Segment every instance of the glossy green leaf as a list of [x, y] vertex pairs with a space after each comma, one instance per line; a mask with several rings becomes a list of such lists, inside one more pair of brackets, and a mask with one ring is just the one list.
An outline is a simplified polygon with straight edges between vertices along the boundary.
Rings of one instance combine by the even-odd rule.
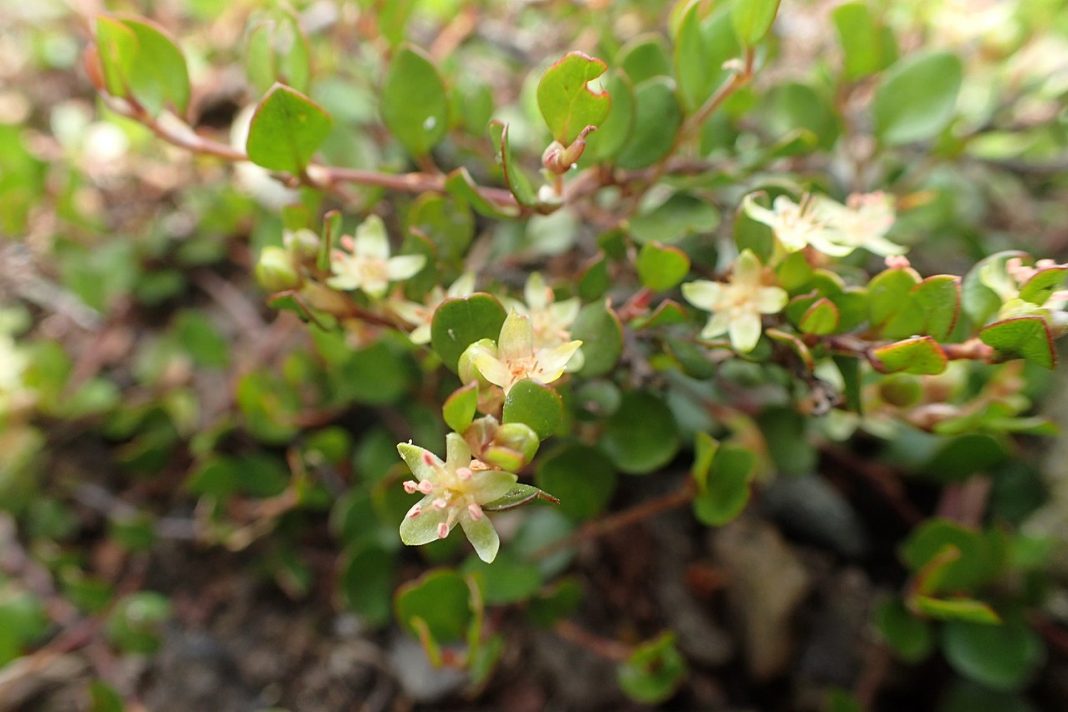
[[919, 595], [911, 599], [910, 603], [917, 612], [933, 619], [946, 621], [953, 620], [989, 625], [1000, 624], [1000, 618], [988, 604], [978, 600], [966, 598], [943, 599]]
[[427, 155], [444, 137], [448, 129], [449, 102], [444, 81], [428, 56], [421, 49], [406, 45], [398, 49], [391, 62], [382, 88], [380, 109], [384, 123], [411, 155], [418, 157]]
[[875, 623], [880, 635], [899, 658], [908, 663], [915, 663], [927, 658], [934, 646], [935, 640], [930, 624], [923, 620], [912, 615], [899, 600], [890, 599], [879, 605], [875, 612]]
[[891, 316], [882, 329], [882, 335], [891, 338], [902, 338], [913, 335], [922, 334], [930, 335], [937, 340], [947, 339], [953, 330], [960, 312], [960, 283], [958, 278], [950, 275], [935, 275], [927, 278], [912, 288], [907, 295], [899, 304], [898, 310]]
[[557, 449], [540, 461], [535, 477], [536, 484], [552, 493], [560, 499], [559, 509], [576, 521], [589, 519], [601, 513], [607, 505], [615, 489], [617, 478], [615, 469], [610, 461], [598, 450], [587, 445], [573, 444]]
[[628, 230], [638, 243], [658, 242], [664, 244], [670, 244], [678, 242], [688, 235], [711, 232], [718, 226], [720, 219], [718, 211], [708, 202], [686, 192], [677, 192], [651, 210], [637, 215], [628, 222]]
[[953, 117], [962, 80], [963, 69], [960, 60], [948, 52], [934, 51], [914, 54], [901, 60], [888, 70], [877, 90], [872, 105], [876, 136], [887, 144], [898, 145], [931, 139], [943, 129]]
[[303, 170], [331, 131], [332, 120], [324, 109], [299, 92], [277, 83], [261, 101], [257, 107], [250, 124], [246, 148], [250, 160], [263, 168], [297, 174]]
[[[841, 131], [841, 120], [835, 110], [830, 97], [817, 91], [809, 85], [798, 82], [791, 82], [777, 85], [766, 96], [761, 113], [772, 135], [777, 137], [791, 135], [798, 136], [799, 131], [807, 131], [817, 140], [813, 142], [802, 141], [795, 149], [800, 152], [818, 147], [828, 149], [833, 146]], [[778, 151], [786, 151], [785, 146]]]
[[571, 337], [583, 341], [582, 350], [585, 362], [580, 372], [583, 377], [595, 377], [607, 374], [614, 369], [622, 353], [623, 345], [623, 329], [618, 317], [605, 303], [594, 302], [582, 308], [571, 329]]
[[749, 500], [750, 494], [750, 481], [757, 458], [750, 450], [731, 444], [724, 444], [715, 452], [706, 487], [698, 493], [693, 502], [693, 510], [698, 520], [709, 526], [721, 526], [741, 514]]
[[880, 328], [906, 304], [912, 291], [921, 282], [917, 274], [911, 269], [894, 268], [885, 270], [871, 279], [868, 285], [869, 320], [873, 326]]
[[535, 431], [541, 439], [546, 439], [555, 433], [560, 426], [563, 418], [563, 405], [559, 395], [549, 387], [524, 379], [512, 386], [505, 398], [503, 410], [503, 423], [517, 422], [525, 424]]
[[652, 241], [644, 244], [639, 252], [636, 265], [640, 281], [647, 288], [656, 291], [667, 291], [678, 285], [685, 277], [689, 271], [690, 265], [689, 257], [683, 252], [677, 248], [664, 245], [658, 242]]
[[981, 330], [979, 335], [981, 340], [1005, 356], [1022, 358], [1046, 368], [1051, 369], [1055, 367], [1057, 360], [1057, 355], [1049, 325], [1042, 316], [1023, 316], [1006, 319], [989, 324]]
[[391, 616], [391, 599], [393, 591], [394, 560], [391, 554], [380, 547], [366, 546], [347, 555], [344, 560], [339, 582], [340, 593], [346, 606], [372, 625], [379, 626], [387, 624]]
[[997, 573], [999, 565], [998, 556], [991, 543], [980, 533], [944, 519], [936, 518], [928, 520], [912, 533], [901, 548], [901, 556], [906, 565], [915, 573], [945, 553], [947, 547], [955, 548], [959, 556], [947, 560], [943, 568], [937, 575], [938, 580], [926, 590], [926, 594], [945, 592], [970, 591], [990, 580]]
[[456, 390], [447, 398], [442, 408], [443, 418], [445, 422], [453, 431], [461, 434], [465, 432], [475, 417], [478, 398], [478, 383], [471, 383]]
[[129, 96], [129, 70], [136, 61], [138, 49], [138, 42], [136, 34], [120, 20], [102, 15], [96, 18], [96, 42], [105, 87], [108, 93], [114, 96], [124, 98]]
[[539, 202], [531, 180], [517, 164], [512, 154], [508, 136], [508, 125], [496, 120], [490, 123], [490, 135], [497, 151], [497, 159], [501, 167], [507, 187], [512, 192], [520, 206], [534, 206]]
[[397, 621], [413, 634], [418, 635], [420, 626], [414, 623], [415, 619], [420, 619], [436, 643], [449, 643], [464, 640], [472, 615], [470, 604], [470, 590], [467, 583], [459, 573], [449, 569], [435, 569], [399, 587], [394, 596], [394, 610]]
[[648, 391], [632, 391], [625, 394], [619, 408], [607, 421], [601, 445], [620, 471], [630, 474], [647, 474], [665, 465], [673, 459], [680, 445], [678, 430], [672, 413], [664, 401]]
[[998, 311], [1002, 304], [1002, 300], [1000, 296], [983, 282], [981, 276], [985, 269], [1004, 270], [1004, 266], [1007, 261], [1014, 258], [1023, 259], [1028, 257], [1026, 253], [1014, 249], [993, 254], [977, 262], [965, 276], [962, 285], [962, 306], [965, 312], [976, 326], [984, 324]]
[[732, 9], [732, 23], [737, 37], [743, 45], [751, 46], [761, 41], [771, 28], [779, 7], [780, 0], [735, 0]]
[[1020, 287], [1019, 295], [1021, 299], [1039, 305], [1045, 304], [1052, 294], [1064, 285], [1066, 275], [1068, 275], [1068, 266], [1058, 266], [1042, 268]]
[[635, 84], [639, 84], [655, 77], [670, 77], [672, 68], [668, 49], [663, 37], [657, 33], [645, 33], [634, 37], [623, 46], [618, 53], [616, 60], [616, 65], [621, 67], [626, 74]]
[[310, 61], [308, 44], [295, 15], [286, 9], [280, 7], [260, 11], [251, 18], [246, 36], [245, 53], [245, 68], [247, 76], [256, 90], [261, 93], [267, 92], [274, 83], [281, 83], [302, 92], [307, 92], [310, 78]]
[[1021, 616], [1006, 617], [1002, 626], [962, 621], [948, 621], [943, 629], [942, 648], [949, 663], [960, 674], [996, 690], [1007, 691], [1020, 689], [1026, 685], [1045, 660], [1046, 650], [1041, 638]]
[[876, 348], [871, 352], [879, 370], [885, 373], [894, 373], [901, 372], [922, 375], [933, 375], [941, 373], [947, 368], [948, 360], [942, 349], [936, 341], [926, 335], [901, 341]]
[[682, 114], [676, 98], [674, 82], [666, 77], [655, 77], [635, 85], [636, 110], [634, 126], [626, 145], [617, 157], [618, 165], [625, 168], [643, 168], [651, 165], [666, 156], [675, 144], [675, 136], [682, 122]]
[[171, 36], [159, 26], [139, 18], [122, 18], [121, 23], [133, 32], [137, 41], [136, 54], [127, 68], [129, 88], [134, 98], [151, 114], [156, 115], [166, 106], [172, 106], [178, 114], [184, 113], [188, 105], [191, 91], [189, 76], [184, 56]]
[[824, 297], [816, 300], [805, 311], [801, 317], [798, 325], [801, 331], [808, 334], [825, 335], [833, 333], [838, 327], [840, 318], [839, 310], [832, 301]]
[[507, 314], [496, 297], [483, 293], [477, 293], [465, 298], [446, 299], [435, 311], [431, 326], [431, 343], [435, 351], [448, 368], [455, 370], [460, 356], [469, 345], [484, 338], [496, 340]]
[[891, 64], [897, 57], [897, 47], [892, 32], [874, 19], [867, 2], [847, 2], [833, 9], [832, 15], [843, 54], [844, 72], [847, 79], [855, 80], [882, 70]]
[[592, 90], [588, 83], [605, 73], [607, 67], [604, 62], [578, 51], [572, 51], [551, 66], [542, 77], [537, 88], [537, 101], [539, 109], [555, 140], [565, 147], [570, 145], [586, 126], [600, 126], [608, 115], [612, 101], [607, 92]]
[[620, 687], [629, 698], [644, 705], [654, 705], [668, 700], [680, 686], [687, 672], [685, 660], [675, 645], [675, 637], [673, 633], [666, 633], [637, 647], [627, 660], [618, 666], [617, 677]]
[[561, 501], [556, 497], [541, 489], [524, 483], [517, 483], [508, 493], [497, 499], [482, 505], [483, 509], [490, 511], [502, 511], [526, 505], [538, 500], [558, 505]]

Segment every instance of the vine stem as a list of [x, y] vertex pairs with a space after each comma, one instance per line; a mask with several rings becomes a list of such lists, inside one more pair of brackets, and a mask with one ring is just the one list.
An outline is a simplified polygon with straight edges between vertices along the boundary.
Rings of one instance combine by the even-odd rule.
[[558, 552], [575, 546], [583, 542], [603, 536], [619, 529], [642, 521], [687, 504], [693, 500], [697, 493], [696, 485], [691, 478], [687, 478], [686, 483], [678, 489], [656, 498], [644, 501], [628, 509], [622, 510], [612, 515], [585, 524], [567, 537], [550, 543], [534, 552], [531, 559], [540, 560]]
[[568, 620], [560, 620], [553, 627], [553, 631], [561, 638], [586, 649], [603, 658], [616, 662], [623, 662], [630, 658], [634, 648], [619, 641], [602, 637], [587, 630]]

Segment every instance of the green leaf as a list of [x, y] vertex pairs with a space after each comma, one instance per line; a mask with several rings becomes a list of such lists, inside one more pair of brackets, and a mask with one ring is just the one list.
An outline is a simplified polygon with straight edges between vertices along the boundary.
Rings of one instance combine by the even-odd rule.
[[999, 624], [1000, 618], [988, 604], [974, 599], [965, 598], [949, 599], [943, 599], [922, 595], [917, 595], [910, 600], [910, 604], [917, 612], [937, 620], [956, 620], [988, 625]]
[[574, 578], [567, 578], [559, 581], [540, 592], [538, 596], [529, 602], [527, 609], [527, 614], [530, 620], [536, 625], [543, 628], [548, 628], [558, 621], [574, 613], [582, 601], [583, 593], [583, 585]]
[[690, 259], [686, 254], [677, 248], [663, 245], [658, 242], [652, 241], [643, 245], [637, 259], [637, 270], [640, 281], [647, 288], [656, 291], [667, 291], [678, 285], [685, 277], [689, 271], [690, 265]]
[[628, 230], [637, 242], [644, 244], [655, 241], [665, 244], [677, 243], [689, 234], [710, 232], [718, 226], [721, 218], [715, 207], [708, 202], [686, 192], [676, 192], [659, 205], [629, 220]]
[[576, 521], [589, 519], [601, 513], [607, 505], [616, 487], [617, 477], [614, 466], [598, 449], [580, 444], [573, 444], [555, 450], [540, 462], [535, 475], [535, 480], [539, 486], [554, 493], [560, 500], [560, 510]]
[[391, 617], [391, 598], [393, 590], [394, 560], [390, 553], [377, 546], [366, 546], [347, 555], [344, 560], [339, 582], [340, 595], [346, 606], [372, 625], [379, 626], [387, 624]]
[[[901, 557], [910, 570], [917, 572], [928, 566], [940, 556], [946, 563], [936, 574], [938, 580], [928, 587], [927, 582], [921, 582], [926, 588], [924, 595], [943, 592], [971, 591], [993, 578], [998, 573], [998, 558], [990, 542], [980, 533], [944, 519], [935, 518], [927, 521], [914, 531], [902, 546]], [[943, 558], [947, 546], [955, 548], [959, 554], [956, 558]]]
[[639, 84], [655, 77], [667, 77], [671, 75], [671, 63], [667, 47], [663, 37], [657, 33], [645, 33], [632, 38], [619, 51], [616, 58], [616, 65], [621, 67], [634, 84]]
[[483, 293], [477, 293], [468, 297], [446, 299], [435, 311], [431, 326], [431, 343], [434, 350], [448, 368], [455, 371], [460, 356], [469, 345], [484, 338], [496, 340], [507, 314], [496, 297]]
[[578, 51], [572, 51], [551, 66], [542, 77], [538, 85], [536, 95], [539, 109], [555, 140], [565, 147], [570, 145], [586, 126], [600, 126], [609, 113], [612, 102], [608, 92], [591, 90], [587, 83], [605, 73], [607, 67], [604, 62]]
[[841, 120], [835, 110], [830, 98], [812, 88], [811, 86], [797, 82], [791, 82], [778, 85], [767, 94], [762, 113], [772, 136], [803, 136], [804, 131], [810, 132], [817, 140], [811, 144], [802, 144], [798, 147], [810, 150], [817, 147], [829, 149], [834, 145], [841, 131]]
[[281, 83], [303, 92], [307, 92], [310, 76], [310, 64], [308, 43], [294, 14], [282, 7], [260, 11], [251, 18], [246, 36], [245, 53], [245, 66], [246, 74], [255, 89], [261, 93], [267, 92], [274, 83]]
[[1036, 273], [1021, 286], [1019, 293], [1020, 298], [1031, 303], [1040, 305], [1045, 304], [1052, 294], [1063, 286], [1068, 270], [1068, 266], [1058, 266], [1043, 268]]
[[436, 569], [398, 588], [394, 597], [394, 609], [397, 621], [413, 634], [419, 635], [419, 626], [414, 623], [416, 619], [421, 620], [436, 643], [451, 643], [463, 640], [472, 616], [470, 604], [470, 590], [467, 583], [460, 574], [450, 569]]
[[913, 54], [901, 60], [889, 69], [875, 93], [872, 105], [876, 137], [889, 145], [898, 145], [931, 139], [943, 129], [953, 117], [962, 79], [962, 64], [956, 56], [947, 52], [935, 51]]
[[583, 341], [582, 349], [584, 363], [580, 372], [583, 377], [595, 377], [607, 374], [614, 369], [622, 353], [623, 345], [623, 335], [622, 326], [617, 315], [604, 303], [593, 303], [582, 308], [571, 329], [571, 337]]
[[426, 156], [447, 134], [449, 103], [444, 81], [428, 56], [422, 50], [405, 44], [396, 52], [391, 63], [382, 89], [380, 109], [384, 123], [410, 154], [416, 157]]
[[674, 634], [669, 632], [637, 647], [627, 660], [618, 666], [617, 677], [620, 687], [627, 696], [636, 702], [647, 705], [655, 705], [669, 699], [681, 684], [687, 672], [685, 660], [676, 647]]
[[530, 179], [526, 174], [516, 163], [512, 154], [508, 137], [508, 125], [500, 121], [496, 120], [490, 122], [489, 130], [491, 138], [497, 150], [497, 159], [501, 167], [506, 185], [521, 206], [533, 206], [539, 203], [538, 199]]
[[1040, 316], [1023, 316], [1006, 319], [989, 324], [980, 331], [979, 336], [984, 343], [994, 348], [1004, 356], [1021, 358], [1049, 369], [1053, 369], [1058, 361], [1051, 331], [1045, 319]]
[[688, 319], [686, 309], [674, 301], [669, 299], [663, 301], [647, 316], [640, 317], [632, 322], [634, 328], [638, 330], [659, 327], [671, 326], [686, 323]]
[[1002, 441], [988, 434], [982, 433], [967, 433], [951, 439], [939, 449], [924, 467], [924, 471], [930, 474], [932, 478], [940, 482], [957, 482], [966, 480], [970, 476], [979, 472], [989, 472], [1008, 459], [1009, 453]]
[[127, 76], [132, 96], [154, 116], [166, 105], [172, 106], [178, 114], [184, 113], [188, 105], [191, 90], [187, 66], [184, 56], [172, 38], [161, 27], [139, 18], [123, 18], [122, 23], [135, 34], [137, 42], [136, 54], [127, 69]]
[[872, 349], [872, 353], [877, 369], [884, 373], [894, 373], [901, 372], [922, 375], [934, 375], [944, 372], [949, 361], [939, 344], [929, 336], [919, 336]]
[[868, 285], [869, 320], [873, 327], [880, 328], [906, 304], [912, 291], [921, 281], [912, 269], [894, 268], [885, 270], [871, 279]]
[[638, 84], [635, 88], [636, 110], [634, 126], [626, 145], [616, 159], [619, 167], [635, 169], [648, 167], [667, 155], [675, 145], [675, 138], [682, 121], [682, 114], [676, 98], [674, 81], [666, 77], [654, 77]]
[[866, 2], [850, 2], [834, 8], [832, 15], [844, 57], [844, 72], [847, 79], [856, 80], [884, 69], [896, 59], [897, 48], [892, 31], [876, 22]]
[[462, 567], [463, 572], [478, 582], [485, 603], [489, 605], [505, 605], [525, 601], [535, 594], [541, 586], [542, 578], [539, 569], [534, 565], [517, 561], [507, 556], [498, 556], [492, 564], [488, 564], [473, 556], [465, 561]]
[[799, 320], [799, 328], [804, 333], [820, 335], [832, 334], [838, 327], [840, 316], [839, 310], [831, 300], [823, 297], [813, 302], [806, 310]]
[[460, 200], [425, 192], [413, 204], [406, 217], [406, 225], [409, 231], [417, 231], [427, 236], [437, 248], [443, 260], [459, 263], [462, 257], [475, 235], [475, 219], [465, 200]]
[[478, 398], [478, 382], [463, 386], [452, 393], [446, 400], [442, 407], [443, 418], [446, 424], [455, 432], [463, 434], [471, 424], [475, 416]]
[[1021, 689], [1028, 683], [1045, 660], [1046, 650], [1041, 638], [1021, 616], [1007, 617], [1001, 626], [962, 621], [948, 621], [943, 629], [942, 648], [948, 662], [960, 674], [996, 690], [1009, 691]]
[[445, 182], [445, 188], [453, 197], [469, 205], [477, 213], [484, 216], [498, 219], [515, 217], [520, 213], [517, 206], [504, 206], [487, 200], [478, 190], [477, 185], [465, 166], [461, 167], [449, 173]]
[[598, 129], [587, 137], [587, 145], [581, 163], [586, 164], [612, 160], [626, 145], [634, 125], [636, 113], [636, 104], [635, 91], [632, 83], [626, 75], [618, 71], [608, 73], [605, 83], [606, 90], [611, 98], [611, 108]]
[[541, 489], [524, 483], [517, 483], [509, 492], [497, 499], [482, 505], [483, 509], [487, 511], [502, 511], [515, 508], [539, 500], [558, 505], [561, 501], [556, 497]]
[[129, 82], [128, 77], [131, 67], [135, 63], [138, 50], [138, 40], [134, 31], [118, 19], [102, 15], [96, 18], [96, 40], [105, 88], [112, 96], [124, 98], [129, 96]]
[[678, 430], [671, 410], [658, 396], [646, 391], [632, 391], [625, 394], [619, 408], [607, 421], [601, 445], [618, 469], [629, 474], [647, 474], [665, 465], [673, 459], [680, 445]]
[[735, 0], [732, 10], [732, 23], [737, 37], [742, 45], [751, 46], [761, 41], [769, 31], [773, 23], [779, 7], [779, 0]]
[[698, 520], [709, 526], [720, 526], [734, 519], [743, 511], [750, 498], [750, 481], [757, 458], [751, 451], [737, 445], [725, 444], [716, 451], [707, 483], [707, 487], [696, 496], [693, 503], [694, 513]]
[[695, 436], [694, 455], [694, 462], [691, 468], [691, 475], [694, 479], [699, 491], [704, 491], [707, 487], [708, 478], [716, 454], [720, 445], [719, 441], [703, 431], [698, 431]]
[[929, 335], [938, 340], [945, 340], [952, 332], [960, 312], [960, 282], [957, 277], [948, 275], [936, 275], [925, 279], [911, 289], [907, 297], [900, 302], [898, 310], [887, 322], [882, 330], [882, 334], [890, 338], [903, 338], [911, 335], [924, 334]]
[[965, 276], [962, 286], [962, 307], [974, 324], [979, 325], [985, 324], [1002, 306], [1002, 299], [995, 291], [983, 283], [981, 276], [986, 269], [992, 268], [999, 271], [1004, 271], [1004, 265], [1010, 259], [1015, 258], [1024, 259], [1028, 257], [1026, 253], [1014, 250], [997, 252], [981, 260], [973, 266]]
[[880, 635], [902, 660], [909, 663], [919, 663], [930, 654], [935, 642], [931, 626], [925, 621], [912, 615], [899, 600], [891, 599], [879, 605], [875, 612], [875, 623]]
[[505, 398], [503, 410], [503, 423], [519, 422], [529, 426], [543, 440], [554, 434], [559, 428], [563, 419], [563, 405], [560, 396], [550, 388], [526, 379], [514, 384]]
[[246, 148], [250, 161], [264, 168], [298, 174], [306, 167], [313, 155], [329, 134], [332, 126], [332, 120], [325, 110], [298, 91], [277, 83], [257, 106], [250, 125]]
[[106, 624], [106, 634], [111, 643], [124, 652], [146, 654], [153, 653], [160, 648], [164, 624], [171, 615], [172, 609], [169, 600], [162, 594], [151, 591], [140, 591], [122, 598], [111, 611]]

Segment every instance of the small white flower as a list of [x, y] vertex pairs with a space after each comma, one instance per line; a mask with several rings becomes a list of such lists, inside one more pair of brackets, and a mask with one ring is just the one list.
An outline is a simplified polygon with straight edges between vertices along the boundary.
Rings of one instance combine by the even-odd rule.
[[[545, 282], [541, 274], [536, 271], [529, 276], [524, 289], [524, 303], [517, 300], [508, 300], [508, 305], [513, 311], [530, 317], [531, 321], [535, 348], [552, 348], [571, 341], [571, 329], [581, 309], [581, 301], [576, 297], [557, 302], [553, 291]], [[566, 371], [579, 371], [585, 362], [580, 348], [568, 363]]]
[[827, 216], [817, 209], [811, 196], [803, 196], [799, 204], [784, 195], [779, 196], [774, 199], [771, 210], [759, 205], [752, 194], [743, 199], [743, 210], [750, 218], [766, 225], [771, 228], [782, 247], [788, 252], [794, 252], [804, 249], [807, 245], [828, 244], [835, 230], [827, 223]]
[[781, 311], [788, 301], [788, 294], [777, 286], [766, 286], [763, 282], [763, 267], [753, 251], [745, 250], [737, 259], [730, 281], [725, 283], [702, 280], [682, 284], [682, 292], [687, 301], [699, 308], [713, 313], [700, 336], [708, 340], [728, 332], [733, 347], [738, 351], [744, 353], [751, 351], [757, 344], [762, 330], [761, 314], [773, 314]]
[[331, 267], [334, 275], [326, 282], [331, 288], [342, 290], [360, 289], [373, 298], [379, 298], [385, 294], [390, 282], [410, 278], [422, 269], [426, 261], [425, 255], [409, 255], [390, 257], [388, 240], [384, 224], [379, 217], [372, 215], [357, 228], [355, 239], [346, 236], [341, 239], [344, 250], [335, 250]]
[[505, 320], [496, 345], [486, 342], [477, 342], [471, 345], [465, 353], [476, 370], [489, 382], [502, 388], [506, 394], [519, 381], [527, 379], [543, 385], [551, 383], [560, 378], [569, 362], [581, 346], [583, 342], [574, 340], [549, 348], [535, 346], [533, 330], [530, 317], [512, 311]]
[[415, 327], [409, 334], [409, 339], [416, 344], [425, 344], [431, 341], [431, 328], [434, 312], [447, 298], [455, 298], [469, 296], [474, 292], [476, 276], [472, 273], [467, 272], [462, 275], [446, 290], [436, 285], [429, 291], [422, 304], [399, 298], [391, 298], [387, 306], [394, 313], [404, 321]]
[[494, 469], [478, 460], [473, 459], [470, 448], [464, 439], [454, 432], [446, 436], [446, 458], [444, 462], [431, 452], [409, 443], [401, 443], [396, 448], [417, 480], [404, 482], [405, 491], [411, 494], [422, 493], [424, 497], [410, 508], [399, 528], [400, 537], [405, 545], [421, 545], [446, 538], [458, 522], [482, 561], [493, 562], [499, 548], [499, 537], [488, 517], [483, 513], [482, 506], [506, 495], [518, 480], [516, 475]]

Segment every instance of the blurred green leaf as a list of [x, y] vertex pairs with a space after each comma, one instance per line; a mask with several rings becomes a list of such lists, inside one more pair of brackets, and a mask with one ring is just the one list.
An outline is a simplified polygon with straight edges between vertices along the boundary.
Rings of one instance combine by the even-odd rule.
[[617, 478], [613, 464], [597, 449], [582, 444], [573, 444], [559, 448], [540, 460], [535, 476], [538, 485], [560, 499], [559, 509], [576, 521], [590, 519], [604, 510], [615, 490]]
[[620, 471], [630, 474], [648, 474], [667, 464], [675, 455], [680, 445], [678, 430], [672, 412], [661, 398], [648, 391], [632, 391], [625, 394], [617, 411], [609, 418], [600, 444]]
[[427, 155], [444, 137], [448, 129], [448, 97], [444, 81], [429, 57], [421, 50], [409, 45], [402, 45], [394, 55], [386, 76], [381, 95], [381, 112], [384, 123], [410, 154], [418, 158]]
[[930, 51], [913, 54], [895, 63], [884, 75], [873, 100], [872, 109], [876, 136], [889, 145], [899, 145], [931, 139], [943, 129], [953, 117], [962, 80], [963, 69], [960, 60], [948, 52]]
[[1046, 657], [1045, 647], [1039, 635], [1035, 633], [1021, 616], [1007, 616], [1002, 625], [995, 625], [963, 621], [948, 621], [943, 630], [942, 649], [951, 666], [960, 674], [996, 690], [1011, 691], [1020, 689], [1027, 684]]
[[431, 342], [434, 349], [445, 365], [455, 371], [460, 356], [469, 345], [484, 338], [497, 340], [507, 313], [495, 297], [484, 293], [477, 293], [465, 298], [454, 298], [445, 300], [436, 310], [433, 317], [431, 331]]
[[608, 92], [592, 90], [588, 83], [605, 73], [607, 67], [602, 60], [590, 57], [582, 52], [572, 51], [551, 66], [542, 77], [537, 88], [537, 100], [539, 109], [555, 140], [565, 147], [570, 145], [587, 125], [599, 127], [608, 115], [612, 101]]
[[668, 701], [681, 684], [687, 672], [685, 660], [675, 645], [675, 637], [673, 633], [665, 633], [660, 636], [637, 647], [628, 659], [619, 665], [617, 672], [617, 678], [621, 688], [629, 698], [642, 704], [652, 705]]
[[563, 405], [559, 396], [550, 388], [526, 379], [513, 385], [506, 395], [503, 410], [503, 423], [522, 422], [533, 429], [541, 439], [546, 439], [555, 433], [560, 427], [563, 417]]
[[250, 123], [246, 147], [250, 161], [264, 168], [298, 174], [306, 167], [331, 130], [332, 120], [324, 109], [296, 90], [277, 83], [259, 103]]

